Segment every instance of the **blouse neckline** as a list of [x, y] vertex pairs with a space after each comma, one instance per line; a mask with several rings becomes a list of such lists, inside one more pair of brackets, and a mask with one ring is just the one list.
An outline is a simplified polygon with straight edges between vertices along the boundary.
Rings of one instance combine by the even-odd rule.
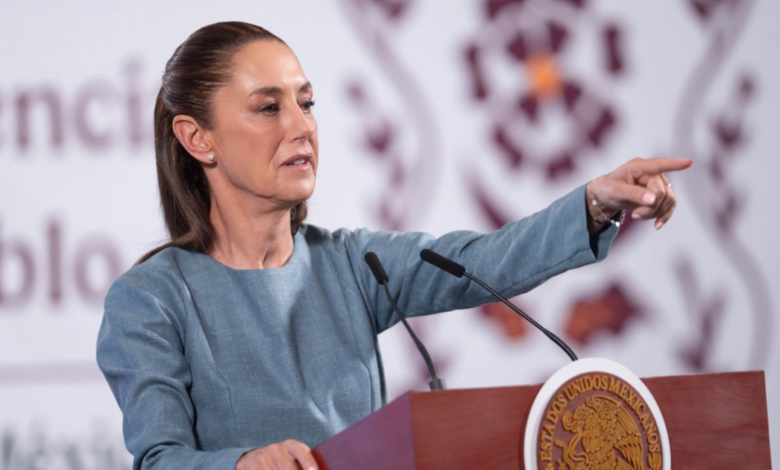
[[306, 243], [300, 229], [293, 237], [293, 253], [286, 263], [282, 266], [275, 268], [237, 269], [231, 267], [217, 260], [208, 254], [199, 252], [195, 254], [213, 269], [217, 269], [234, 275], [259, 276], [267, 276], [280, 275], [294, 271], [302, 264], [302, 258], [306, 255], [302, 252], [307, 250]]

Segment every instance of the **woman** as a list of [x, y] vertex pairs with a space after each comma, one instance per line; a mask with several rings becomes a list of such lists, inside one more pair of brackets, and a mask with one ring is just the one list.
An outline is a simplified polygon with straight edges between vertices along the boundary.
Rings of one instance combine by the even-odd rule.
[[150, 253], [113, 284], [107, 296], [97, 350], [98, 362], [123, 412], [126, 445], [135, 458], [134, 469], [273, 469], [318, 468], [308, 449], [381, 407], [386, 397], [376, 336], [398, 320], [362, 261], [365, 252], [376, 251], [390, 275], [398, 304], [412, 316], [471, 307], [491, 300], [480, 291], [418, 261], [419, 250], [427, 247], [461, 262], [510, 297], [525, 292], [560, 272], [603, 259], [618, 229], [615, 221], [625, 210], [642, 219], [654, 218], [659, 229], [674, 212], [675, 196], [663, 172], [688, 168], [690, 160], [634, 160], [570, 193], [541, 212], [487, 235], [457, 231], [436, 239], [428, 235], [344, 230], [332, 232], [303, 224], [307, 200], [313, 193], [318, 165], [317, 123], [312, 112], [313, 90], [294, 54], [281, 40], [264, 29], [244, 23], [218, 23], [196, 31], [176, 51], [167, 64], [155, 112], [155, 142], [162, 207], [172, 241]]

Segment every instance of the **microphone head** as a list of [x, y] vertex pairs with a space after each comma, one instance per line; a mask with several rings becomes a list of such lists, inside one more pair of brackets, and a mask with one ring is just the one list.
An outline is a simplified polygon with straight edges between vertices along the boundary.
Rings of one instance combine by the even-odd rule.
[[379, 284], [383, 284], [388, 282], [389, 280], [384, 268], [379, 259], [377, 255], [373, 252], [369, 252], [365, 255], [364, 259]]
[[466, 271], [465, 267], [429, 249], [424, 249], [419, 253], [422, 260], [435, 266], [438, 268], [443, 270], [458, 278], [463, 277]]

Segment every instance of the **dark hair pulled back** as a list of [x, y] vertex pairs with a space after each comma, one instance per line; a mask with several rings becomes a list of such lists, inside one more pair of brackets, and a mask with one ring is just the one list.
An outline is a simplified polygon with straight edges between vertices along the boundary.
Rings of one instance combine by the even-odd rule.
[[[165, 223], [171, 240], [147, 253], [139, 260], [138, 265], [165, 248], [174, 247], [205, 253], [214, 239], [214, 230], [209, 218], [210, 206], [210, 189], [201, 163], [191, 156], [178, 140], [173, 131], [172, 123], [176, 115], [189, 115], [206, 129], [212, 129], [214, 124], [213, 99], [215, 92], [230, 81], [233, 56], [250, 43], [257, 41], [275, 41], [285, 44], [283, 40], [262, 27], [242, 22], [222, 22], [206, 26], [193, 33], [178, 47], [166, 65], [154, 112], [154, 139], [159, 191]], [[293, 235], [299, 230], [307, 214], [306, 202], [301, 202], [291, 210], [291, 226]]]

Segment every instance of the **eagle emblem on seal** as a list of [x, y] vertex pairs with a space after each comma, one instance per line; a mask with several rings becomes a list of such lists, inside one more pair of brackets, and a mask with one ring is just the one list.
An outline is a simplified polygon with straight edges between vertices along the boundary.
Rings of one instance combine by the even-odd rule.
[[555, 445], [562, 449], [562, 456], [558, 463], [558, 470], [645, 470], [643, 456], [644, 452], [642, 439], [638, 426], [619, 402], [604, 396], [591, 396], [574, 410], [574, 413], [566, 412], [562, 418], [563, 429], [575, 435], [567, 443], [561, 440], [556, 440]]

